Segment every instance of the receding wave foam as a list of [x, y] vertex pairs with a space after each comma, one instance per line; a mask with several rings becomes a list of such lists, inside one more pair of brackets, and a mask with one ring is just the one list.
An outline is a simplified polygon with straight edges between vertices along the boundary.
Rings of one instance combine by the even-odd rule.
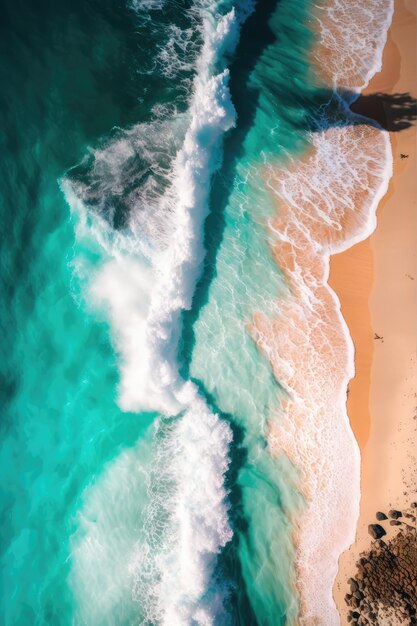
[[[316, 132], [310, 134], [311, 149], [302, 161], [292, 161], [286, 169], [270, 166], [264, 169], [265, 181], [277, 201], [278, 217], [270, 223], [274, 253], [278, 263], [286, 275], [289, 289], [273, 319], [259, 313], [254, 316], [253, 336], [272, 363], [276, 377], [288, 393], [288, 398], [282, 405], [281, 421], [271, 425], [270, 443], [275, 452], [286, 454], [300, 471], [299, 486], [306, 499], [305, 509], [299, 520], [297, 570], [301, 604], [300, 624], [339, 624], [339, 617], [331, 595], [340, 553], [353, 542], [359, 509], [359, 451], [348, 421], [346, 410], [346, 387], [354, 372], [354, 356], [353, 345], [336, 296], [327, 285], [330, 255], [341, 251], [366, 238], [375, 229], [377, 204], [385, 193], [392, 170], [392, 160], [389, 136], [375, 125], [347, 116], [346, 125], [341, 122], [333, 128], [326, 128], [325, 116], [321, 115]], [[387, 29], [392, 13], [392, 1], [384, 3], [337, 2], [319, 5], [319, 30], [321, 40], [314, 51], [320, 82], [324, 78], [331, 89], [340, 93], [357, 91], [368, 82], [380, 65]]]
[[324, 0], [315, 5], [316, 17], [318, 21], [319, 42], [314, 51], [314, 59], [320, 76], [325, 82], [337, 88], [358, 92], [364, 88], [375, 73], [381, 70], [382, 54], [386, 40], [388, 28], [392, 19], [394, 5], [392, 0], [339, 0]]
[[354, 539], [353, 520], [358, 516], [359, 494], [359, 454], [346, 416], [346, 390], [348, 381], [353, 375], [353, 346], [340, 313], [339, 303], [327, 284], [330, 254], [346, 249], [372, 232], [375, 226], [375, 210], [380, 197], [385, 193], [391, 165], [388, 137], [370, 125], [329, 130], [312, 136], [312, 152], [303, 163], [295, 163], [286, 171], [270, 168], [265, 174], [267, 185], [278, 199], [279, 215], [270, 225], [275, 240], [274, 251], [278, 263], [286, 274], [290, 290], [288, 297], [280, 301], [279, 312], [272, 320], [260, 315], [255, 316], [256, 340], [270, 358], [276, 377], [288, 392], [288, 400], [282, 404], [281, 420], [271, 426], [270, 444], [276, 452], [284, 452], [300, 470], [300, 487], [306, 498], [306, 509], [299, 523], [298, 550], [298, 585], [301, 593], [302, 623], [337, 624], [339, 620], [332, 598], [332, 587], [339, 555]]
[[[204, 257], [203, 226], [207, 214], [211, 175], [220, 166], [223, 135], [236, 121], [228, 87], [227, 61], [237, 42], [240, 24], [252, 8], [249, 2], [224, 12], [224, 7], [202, 2], [195, 6], [200, 11], [203, 45], [196, 63], [196, 74], [181, 147], [171, 159], [158, 159], [151, 178], [151, 191], [145, 195], [139, 178], [122, 176], [135, 154], [126, 135], [95, 155], [91, 176], [86, 184], [75, 177], [64, 182], [63, 188], [71, 205], [82, 217], [79, 226], [80, 237], [93, 237], [106, 260], [98, 272], [93, 272], [90, 292], [97, 303], [104, 305], [109, 312], [115, 341], [121, 360], [120, 406], [127, 411], [158, 411], [164, 416], [175, 416], [167, 434], [158, 445], [158, 456], [165, 470], [163, 498], [152, 498], [143, 528], [145, 539], [138, 544], [133, 568], [134, 596], [144, 611], [143, 624], [217, 624], [228, 618], [223, 615], [224, 585], [213, 579], [217, 553], [231, 538], [224, 483], [231, 432], [229, 426], [209, 410], [194, 384], [181, 379], [177, 357], [182, 311], [190, 308], [195, 287]], [[104, 197], [110, 198], [110, 211], [119, 188], [127, 179], [133, 182], [127, 214], [128, 231], [125, 235], [110, 228], [101, 211], [92, 214], [86, 207], [93, 194], [96, 208]], [[133, 135], [133, 149], [140, 142], [142, 155], [146, 133], [137, 127]], [[93, 174], [104, 167], [104, 195]], [[156, 526], [159, 530], [157, 542], [151, 540]], [[159, 176], [163, 183], [157, 188], [152, 184]], [[163, 153], [163, 132], [158, 142]], [[143, 177], [149, 172], [149, 157], [146, 166]]]

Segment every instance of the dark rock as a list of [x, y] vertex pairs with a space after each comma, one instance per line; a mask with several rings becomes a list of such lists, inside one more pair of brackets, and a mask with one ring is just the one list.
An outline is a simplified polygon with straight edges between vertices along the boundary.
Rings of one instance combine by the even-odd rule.
[[376, 514], [376, 519], [380, 521], [388, 519], [387, 515], [385, 513], [378, 511]]
[[390, 522], [389, 522], [391, 526], [397, 526], [401, 525], [401, 522], [397, 520], [390, 520]]
[[358, 619], [360, 617], [360, 613], [359, 613], [355, 611], [356, 612], [352, 612], [352, 618], [354, 619]]
[[349, 578], [348, 581], [348, 583], [350, 587], [351, 591], [355, 591], [358, 590], [359, 586], [356, 580], [352, 578]]
[[370, 524], [368, 527], [368, 533], [375, 539], [379, 539], [385, 535], [386, 535], [386, 532], [383, 527], [378, 524]]
[[389, 517], [394, 518], [392, 519], [397, 519], [400, 517], [402, 517], [402, 512], [398, 510], [394, 510], [394, 509], [389, 511]]

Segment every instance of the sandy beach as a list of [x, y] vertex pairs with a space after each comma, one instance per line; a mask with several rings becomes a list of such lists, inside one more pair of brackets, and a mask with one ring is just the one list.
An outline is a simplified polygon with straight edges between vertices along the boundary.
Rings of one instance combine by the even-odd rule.
[[[375, 513], [393, 508], [403, 510], [416, 500], [417, 472], [416, 446], [417, 422], [416, 404], [417, 400], [416, 344], [417, 340], [417, 196], [416, 129], [411, 124], [407, 129], [407, 97], [395, 100], [388, 97], [397, 94], [410, 94], [415, 98], [417, 94], [416, 75], [416, 6], [414, 0], [395, 0], [395, 11], [384, 52], [382, 71], [375, 76], [363, 94], [369, 97], [358, 103], [358, 112], [372, 114], [390, 133], [393, 156], [393, 174], [388, 191], [378, 207], [376, 230], [368, 239], [331, 258], [329, 283], [340, 299], [342, 312], [350, 331], [355, 347], [355, 376], [349, 383], [348, 413], [352, 428], [361, 450], [361, 503], [355, 543], [340, 558], [338, 575], [334, 588], [334, 595], [341, 617], [341, 623], [346, 625], [347, 607], [343, 598], [348, 590], [347, 579], [354, 574], [355, 566], [361, 552], [370, 548], [372, 540], [368, 533], [368, 524], [375, 523]], [[388, 532], [388, 538], [398, 529], [391, 526]], [[371, 98], [371, 94], [384, 94], [385, 97]]]

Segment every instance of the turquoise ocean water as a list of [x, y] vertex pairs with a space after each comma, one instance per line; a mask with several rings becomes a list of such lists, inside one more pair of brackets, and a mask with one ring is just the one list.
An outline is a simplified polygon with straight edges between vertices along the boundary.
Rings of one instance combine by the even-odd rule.
[[266, 420], [277, 411], [283, 392], [247, 329], [256, 310], [267, 313], [288, 287], [271, 255], [265, 223], [275, 209], [262, 183], [262, 165], [304, 151], [314, 95], [307, 56], [312, 43], [308, 0], [261, 0], [256, 4], [227, 0], [48, 1], [2, 0], [0, 25], [1, 135], [0, 207], [3, 232], [1, 254], [1, 564], [2, 624], [13, 625], [235, 624], [278, 625], [295, 618], [297, 611], [291, 517], [302, 505], [290, 463], [271, 459], [266, 442]]

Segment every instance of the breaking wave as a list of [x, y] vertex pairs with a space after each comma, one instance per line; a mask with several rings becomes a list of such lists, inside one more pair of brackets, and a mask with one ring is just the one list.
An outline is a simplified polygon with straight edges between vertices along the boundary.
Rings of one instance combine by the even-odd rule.
[[[237, 43], [240, 25], [252, 9], [249, 2], [227, 7], [201, 2], [193, 7], [193, 16], [199, 15], [202, 44], [195, 62], [192, 95], [186, 112], [156, 110], [152, 122], [140, 124], [127, 131], [116, 131], [115, 136], [104, 148], [93, 151], [80, 166], [72, 170], [61, 185], [76, 216], [79, 239], [103, 258], [98, 270], [86, 258], [79, 261], [79, 271], [88, 277], [90, 298], [109, 315], [115, 344], [120, 356], [119, 404], [124, 411], [160, 413], [159, 430], [164, 436], [155, 435], [155, 458], [146, 472], [158, 471], [158, 485], [145, 511], [142, 531], [131, 566], [134, 599], [141, 605], [143, 624], [217, 624], [226, 619], [223, 604], [228, 585], [215, 579], [216, 556], [231, 538], [224, 475], [229, 464], [228, 451], [232, 437], [230, 427], [211, 411], [192, 382], [184, 380], [179, 374], [178, 351], [182, 312], [190, 307], [204, 258], [203, 227], [207, 213], [211, 176], [221, 164], [223, 135], [235, 124], [235, 111], [230, 98], [227, 63]], [[191, 36], [185, 32], [164, 50], [173, 62], [173, 72], [178, 61], [177, 47], [186, 52]], [[82, 546], [88, 547], [89, 541], [74, 551], [76, 564], [84, 559]], [[161, 8], [152, 2], [149, 11]], [[170, 62], [160, 56], [167, 68]], [[86, 570], [76, 566], [75, 570], [81, 573]]]

